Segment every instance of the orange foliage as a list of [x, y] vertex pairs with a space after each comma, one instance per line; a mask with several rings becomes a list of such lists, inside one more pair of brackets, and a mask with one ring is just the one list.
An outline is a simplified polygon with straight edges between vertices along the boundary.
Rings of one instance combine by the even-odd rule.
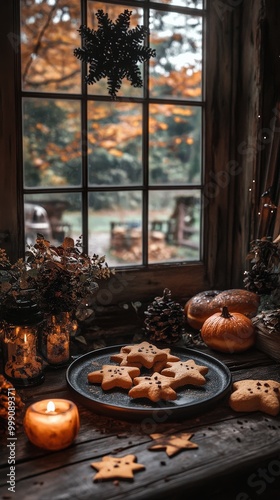
[[[58, 0], [51, 2], [43, 0], [39, 3], [21, 0], [22, 34], [21, 54], [23, 91], [34, 91], [76, 93], [79, 100], [81, 89], [81, 64], [73, 55], [73, 49], [81, 44], [78, 30], [80, 23], [80, 0]], [[88, 107], [88, 143], [94, 146], [88, 149], [88, 153], [93, 152], [96, 146], [103, 147], [112, 155], [121, 157], [127, 143], [142, 137], [142, 104], [129, 102], [112, 103], [105, 100], [100, 102], [90, 101]], [[38, 159], [35, 146], [31, 153], [33, 164], [43, 171], [57, 158], [66, 163], [71, 159], [80, 157], [82, 137], [79, 128], [79, 118], [73, 106], [67, 104], [68, 100], [56, 100], [56, 104], [67, 112], [67, 128], [72, 142], [63, 146], [48, 141], [46, 157]], [[201, 72], [190, 67], [171, 72], [167, 75], [151, 74], [150, 78], [151, 88], [168, 88], [167, 95], [188, 99], [201, 99]], [[155, 103], [150, 105], [149, 131], [152, 135], [159, 131], [167, 131], [169, 126], [165, 118], [172, 118], [176, 124], [183, 123], [194, 114], [190, 106], [177, 106], [173, 104], [163, 104]], [[99, 9], [103, 9], [113, 21], [120, 14], [120, 6], [94, 2], [88, 2], [88, 25], [96, 30], [97, 22], [95, 12]], [[154, 34], [152, 42], [155, 46], [172, 40], [181, 43], [183, 37], [179, 34], [173, 33], [170, 37], [158, 38]], [[139, 23], [142, 9], [132, 8], [131, 29]], [[45, 123], [37, 123], [36, 129], [47, 136], [50, 131]], [[179, 136], [174, 142], [179, 145], [183, 140], [190, 146], [194, 140], [190, 137], [183, 138]], [[161, 140], [156, 142], [156, 147], [167, 147]], [[52, 183], [65, 182], [53, 176]], [[150, 64], [155, 67], [157, 61], [151, 60]]]

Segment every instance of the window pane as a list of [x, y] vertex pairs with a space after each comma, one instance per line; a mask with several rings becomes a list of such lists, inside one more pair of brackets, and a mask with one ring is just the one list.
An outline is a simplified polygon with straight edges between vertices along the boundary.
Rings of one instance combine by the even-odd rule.
[[191, 8], [203, 9], [203, 0], [154, 0], [155, 2], [159, 2], [163, 4], [165, 4], [177, 6], [181, 6]]
[[177, 184], [200, 183], [201, 175], [201, 109], [197, 107], [181, 106], [155, 104], [151, 104], [150, 109], [149, 136], [150, 140], [149, 151], [150, 183], [154, 185], [159, 184]]
[[[118, 5], [89, 1], [88, 4], [88, 26], [92, 29], [96, 30], [98, 28], [96, 14], [97, 10], [102, 9], [104, 13], [107, 13], [110, 19], [114, 22], [116, 22], [117, 17], [126, 10], [133, 12], [130, 18], [130, 25], [129, 29], [133, 29], [138, 25], [143, 25], [143, 9], [125, 5], [118, 4]], [[125, 77], [122, 81], [121, 89], [118, 92], [118, 96], [123, 97], [143, 97], [143, 88], [134, 88], [129, 81]], [[100, 95], [108, 95], [107, 84], [107, 78], [103, 78], [98, 82], [97, 82], [92, 85], [88, 85], [87, 89], [89, 94]], [[143, 82], [143, 64], [138, 63], [138, 66], [141, 72]]]
[[44, 237], [54, 245], [61, 244], [66, 236], [72, 237], [75, 241], [82, 233], [81, 195], [78, 193], [66, 193], [56, 192], [58, 193], [32, 194], [25, 195], [24, 200], [25, 232], [25, 239], [28, 244], [34, 244], [36, 239], [37, 233], [43, 234]]
[[177, 191], [151, 191], [149, 199], [149, 262], [163, 262], [182, 261], [187, 260], [191, 261], [200, 259], [200, 240], [201, 224], [200, 220], [201, 208], [201, 196], [199, 190]]
[[73, 55], [74, 48], [80, 45], [79, 35], [77, 31], [81, 23], [80, 16], [80, 0], [32, 0], [21, 0], [21, 49], [22, 83], [23, 90], [45, 92], [79, 92], [81, 87], [81, 72], [80, 63]]
[[202, 67], [202, 17], [189, 16], [179, 13], [151, 10], [150, 16], [151, 46], [156, 49], [156, 57], [150, 61], [150, 92], [152, 97], [168, 98], [166, 97], [201, 100], [202, 79], [201, 75]]
[[106, 260], [110, 266], [140, 264], [142, 264], [142, 194], [138, 191], [123, 192], [119, 191], [117, 192], [99, 192], [89, 193], [89, 252], [101, 255], [106, 255]]
[[28, 98], [23, 100], [23, 146], [24, 168], [24, 183], [26, 187], [38, 187], [79, 186], [81, 183], [81, 131], [80, 103], [75, 101], [47, 99], [38, 99]]
[[89, 102], [88, 107], [88, 136], [89, 146], [88, 151], [89, 181], [90, 185], [133, 185], [141, 183], [142, 177], [142, 104], [123, 103], [99, 102]]

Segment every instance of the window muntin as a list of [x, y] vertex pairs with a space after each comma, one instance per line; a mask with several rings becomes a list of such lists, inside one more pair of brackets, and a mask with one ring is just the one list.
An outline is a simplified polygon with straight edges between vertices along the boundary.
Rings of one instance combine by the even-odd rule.
[[[71, 196], [81, 201], [71, 203], [59, 217], [67, 222], [73, 237], [83, 234], [86, 249], [96, 252], [94, 240], [104, 242], [103, 246], [98, 243], [99, 253], [105, 253], [108, 262], [113, 263], [116, 258], [112, 243], [112, 225], [117, 224], [127, 228], [126, 240], [132, 241], [131, 229], [135, 229], [134, 236], [139, 248], [133, 258], [127, 254], [127, 259], [117, 256], [117, 265], [123, 265], [199, 260], [201, 256], [201, 200], [203, 99], [202, 92], [202, 35], [203, 15], [175, 12], [176, 6], [169, 13], [168, 6], [150, 10], [150, 38], [152, 46], [165, 45], [154, 29], [159, 18], [166, 31], [174, 29], [175, 38], [170, 39], [169, 61], [164, 65], [161, 59], [150, 61], [148, 73], [142, 68], [144, 82], [143, 89], [135, 89], [124, 81], [119, 95], [119, 101], [113, 102], [108, 98], [106, 79], [88, 88], [83, 82], [80, 63], [72, 55], [72, 48], [80, 43], [77, 31], [80, 23], [80, 14], [77, 0], [59, 2], [59, 13], [55, 12], [56, 0], [37, 0], [34, 4], [35, 13], [31, 15], [29, 0], [22, 0], [22, 13], [31, 16], [32, 36], [37, 44], [29, 48], [29, 80], [23, 84], [24, 132], [25, 200], [44, 204], [44, 199], [50, 195], [55, 199]], [[165, 220], [176, 211], [178, 198], [190, 199], [194, 193], [190, 230], [191, 238], [172, 240], [165, 226]], [[130, 6], [82, 1], [88, 8], [88, 19], [81, 19], [89, 25], [96, 10], [100, 8], [111, 13], [112, 20], [127, 7], [133, 11], [131, 26], [147, 22], [148, 17], [136, 2]], [[26, 111], [31, 102], [33, 107], [45, 105], [65, 113], [55, 120], [54, 130], [42, 122], [34, 135], [34, 144], [30, 146], [32, 126], [27, 117]], [[64, 44], [71, 55], [62, 66], [62, 59], [53, 65], [60, 68], [51, 79], [47, 77], [56, 26], [60, 34], [57, 50]], [[158, 253], [156, 259], [151, 253], [154, 231], [160, 221], [166, 249], [165, 255]], [[178, 39], [187, 52], [191, 46], [190, 39], [197, 36], [195, 68], [192, 51], [184, 69], [179, 56]], [[185, 25], [192, 25], [191, 18], [193, 22], [189, 39], [181, 35]], [[43, 35], [39, 33], [40, 5], [43, 4]], [[162, 72], [171, 69], [167, 85], [162, 85]], [[43, 139], [51, 140], [51, 135], [55, 135], [57, 144], [51, 142], [44, 150]], [[200, 9], [200, 2], [188, 2], [187, 7]], [[28, 59], [26, 42], [22, 59]], [[103, 223], [103, 237], [99, 237], [100, 231]], [[37, 47], [44, 37], [45, 43]], [[30, 150], [33, 156], [29, 165]], [[162, 212], [159, 222], [159, 206]], [[144, 233], [137, 238], [139, 230]], [[71, 213], [75, 222], [71, 224]], [[73, 16], [69, 20], [70, 9]], [[172, 254], [172, 244], [176, 251]], [[46, 97], [52, 91], [51, 98]]]

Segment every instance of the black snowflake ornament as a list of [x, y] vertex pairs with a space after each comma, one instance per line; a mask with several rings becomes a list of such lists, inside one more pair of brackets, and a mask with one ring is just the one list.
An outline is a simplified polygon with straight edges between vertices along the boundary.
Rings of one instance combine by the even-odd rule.
[[109, 94], [114, 100], [117, 96], [117, 93], [121, 87], [122, 80], [126, 77], [133, 87], [143, 87], [141, 73], [136, 63], [147, 61], [157, 53], [151, 48], [143, 46], [142, 43], [148, 30], [143, 26], [137, 26], [133, 29], [129, 29], [132, 11], [126, 10], [118, 16], [116, 22], [112, 22], [106, 13], [99, 9], [95, 15], [98, 20], [98, 30], [93, 30], [84, 25], [78, 30], [83, 40], [83, 47], [74, 49], [74, 55], [84, 62], [89, 64], [89, 72], [85, 79], [88, 84], [93, 84], [103, 78], [107, 77]]

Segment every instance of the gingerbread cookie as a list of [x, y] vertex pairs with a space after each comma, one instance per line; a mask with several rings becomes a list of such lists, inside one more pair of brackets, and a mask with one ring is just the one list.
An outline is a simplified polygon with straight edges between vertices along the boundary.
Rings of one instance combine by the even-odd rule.
[[149, 376], [138, 377], [134, 378], [133, 382], [135, 386], [129, 391], [128, 395], [132, 398], [147, 398], [154, 402], [161, 400], [174, 400], [178, 397], [176, 393], [171, 386], [171, 378], [162, 375], [156, 372]]
[[160, 349], [153, 345], [148, 342], [144, 341], [143, 343], [137, 344], [133, 346], [126, 346], [122, 348], [123, 352], [128, 352], [127, 361], [129, 363], [141, 363], [145, 367], [149, 369], [152, 368], [155, 363], [159, 361], [167, 361], [167, 354], [164, 350]]
[[197, 444], [191, 442], [190, 440], [193, 434], [186, 433], [182, 432], [174, 435], [152, 434], [149, 436], [157, 442], [148, 448], [150, 450], [165, 450], [167, 455], [171, 457], [185, 449], [194, 449], [199, 448]]
[[94, 477], [94, 481], [112, 479], [134, 479], [134, 472], [144, 470], [145, 466], [141, 464], [136, 463], [136, 456], [132, 455], [127, 455], [123, 457], [104, 456], [101, 462], [94, 462], [90, 465], [98, 471]]
[[157, 361], [154, 365], [152, 369], [153, 369], [153, 372], [161, 372], [163, 368], [165, 368], [166, 367], [168, 362], [175, 362], [180, 360], [181, 359], [177, 356], [170, 354], [170, 349], [168, 348], [164, 349], [161, 349], [167, 353], [167, 357], [166, 361]]
[[88, 374], [88, 383], [101, 383], [102, 390], [109, 390], [115, 387], [119, 387], [125, 389], [130, 389], [132, 386], [132, 379], [140, 374], [139, 368], [135, 367], [128, 367], [112, 365], [103, 365], [101, 370], [94, 371]]
[[135, 366], [139, 368], [143, 367], [141, 363], [134, 362], [128, 362], [127, 360], [128, 352], [122, 352], [122, 348], [121, 351], [119, 353], [115, 354], [113, 354], [110, 358], [111, 361], [116, 362], [120, 364], [120, 366]]
[[[123, 349], [128, 349], [128, 346], [124, 348], [121, 348], [120, 352], [116, 354], [113, 354], [110, 358], [111, 361], [116, 362], [120, 364], [120, 366], [135, 366], [139, 368], [143, 367], [142, 366], [141, 362], [136, 362], [128, 361], [127, 357], [129, 353], [130, 352], [124, 352]], [[162, 369], [166, 367], [166, 363], [169, 362], [173, 362], [178, 361], [181, 359], [179, 357], [174, 355], [170, 354], [170, 348], [165, 348], [161, 350], [165, 352], [166, 352], [167, 356], [166, 360], [160, 361], [155, 362], [155, 363], [152, 367], [153, 372], [161, 372]]]
[[161, 374], [172, 378], [171, 383], [172, 388], [177, 388], [186, 385], [202, 385], [206, 383], [206, 380], [204, 376], [208, 371], [208, 367], [204, 366], [197, 365], [194, 360], [190, 360], [186, 361], [168, 362], [166, 368], [162, 370]]
[[233, 383], [233, 391], [229, 399], [229, 404], [232, 409], [239, 412], [261, 411], [270, 415], [275, 416], [280, 412], [280, 383], [273, 380], [253, 380], [247, 379]]

